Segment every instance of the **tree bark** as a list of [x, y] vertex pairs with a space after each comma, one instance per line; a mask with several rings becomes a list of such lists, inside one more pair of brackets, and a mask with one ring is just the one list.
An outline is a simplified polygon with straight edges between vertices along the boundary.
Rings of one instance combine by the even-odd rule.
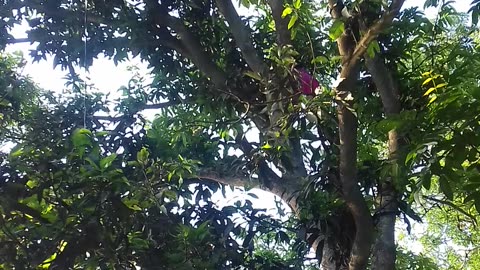
[[[355, 168], [356, 162], [357, 123], [355, 115], [351, 112], [351, 92], [355, 87], [357, 71], [356, 66], [360, 58], [363, 57], [369, 45], [385, 28], [389, 26], [402, 7], [404, 0], [393, 0], [388, 10], [383, 13], [381, 18], [368, 27], [363, 29], [363, 34], [357, 44], [355, 38], [345, 32], [337, 41], [339, 51], [343, 61], [340, 76], [341, 83], [337, 87], [337, 98], [340, 102], [338, 109], [340, 144], [340, 177], [344, 199], [351, 212], [355, 222], [356, 232], [352, 247], [349, 269], [365, 269], [368, 261], [373, 234], [373, 224], [368, 207], [358, 187]], [[381, 216], [377, 227], [380, 233], [375, 244], [375, 263], [378, 269], [395, 269], [395, 249], [394, 236], [395, 214], [398, 207], [395, 192], [394, 184], [391, 179], [378, 186], [380, 201], [380, 209], [385, 209]], [[399, 113], [398, 95], [394, 90], [393, 83], [390, 77], [390, 85], [383, 84], [391, 88], [385, 89], [382, 101], [388, 105], [388, 113]], [[390, 159], [397, 163], [398, 145], [398, 133], [393, 129], [389, 134], [389, 147]], [[329, 0], [329, 4], [333, 19], [342, 19], [343, 1]], [[364, 18], [356, 18], [362, 26]], [[376, 83], [380, 83], [378, 75]]]
[[[355, 235], [353, 240], [348, 269], [353, 270], [366, 268], [370, 254], [370, 250], [373, 236], [373, 223], [369, 209], [359, 187], [356, 173], [357, 159], [357, 120], [352, 110], [351, 92], [355, 90], [358, 74], [358, 68], [356, 58], [351, 61], [355, 48], [355, 39], [350, 31], [345, 31], [337, 40], [339, 52], [342, 57], [342, 66], [340, 74], [340, 83], [336, 88], [338, 104], [337, 112], [339, 124], [339, 142], [340, 154], [339, 158], [340, 162], [339, 168], [340, 180], [342, 187], [342, 196], [346, 204], [352, 215], [355, 226]], [[334, 19], [341, 19], [343, 7], [335, 0], [329, 0], [329, 4]]]
[[[381, 182], [378, 187], [378, 194], [376, 215], [377, 219], [376, 227], [377, 231], [377, 236], [373, 251], [372, 269], [385, 270], [395, 269], [396, 254], [395, 239], [395, 223], [398, 210], [398, 200], [397, 191], [395, 185], [397, 179], [391, 177]], [[398, 87], [383, 60], [377, 54], [373, 59], [366, 57], [366, 65], [376, 86], [381, 98], [386, 117], [399, 114], [401, 110]], [[398, 166], [400, 158], [400, 136], [395, 129], [388, 132], [388, 140], [389, 162], [394, 165]]]
[[277, 43], [281, 45], [286, 45], [291, 44], [291, 36], [290, 32], [288, 28], [288, 18], [282, 18], [282, 14], [284, 9], [284, 5], [283, 0], [268, 0], [267, 2], [270, 7], [272, 12], [272, 16], [275, 24], [275, 28], [277, 36]]

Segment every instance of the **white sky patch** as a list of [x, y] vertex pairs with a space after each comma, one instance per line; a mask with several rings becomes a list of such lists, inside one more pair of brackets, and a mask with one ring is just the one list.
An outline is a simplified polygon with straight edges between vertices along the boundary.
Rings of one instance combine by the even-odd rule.
[[[77, 71], [83, 79], [88, 78], [87, 82], [91, 83], [102, 92], [107, 93], [111, 93], [113, 97], [118, 97], [117, 90], [122, 86], [127, 85], [133, 74], [131, 71], [128, 71], [128, 67], [133, 66], [137, 67], [140, 74], [149, 74], [148, 64], [141, 61], [139, 57], [119, 63], [116, 67], [113, 61], [101, 55], [94, 59], [93, 63], [86, 75], [84, 68], [75, 67]], [[21, 51], [28, 62], [23, 71], [23, 75], [27, 75], [42, 88], [60, 93], [65, 89], [65, 76], [69, 73], [65, 70], [61, 70], [60, 66], [54, 67], [53, 62], [53, 56], [47, 56], [46, 60], [33, 63], [32, 59], [29, 56], [29, 51], [35, 49], [37, 44], [21, 43], [7, 45], [6, 52], [11, 53]], [[14, 27], [11, 33], [17, 39], [27, 37], [28, 24], [24, 21], [22, 24]]]

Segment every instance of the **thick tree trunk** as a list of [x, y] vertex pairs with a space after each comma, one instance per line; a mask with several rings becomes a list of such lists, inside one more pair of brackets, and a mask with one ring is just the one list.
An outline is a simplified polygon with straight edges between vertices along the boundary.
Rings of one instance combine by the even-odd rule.
[[[340, 181], [342, 188], [342, 196], [353, 218], [355, 226], [355, 232], [352, 244], [348, 269], [352, 270], [365, 269], [369, 259], [373, 236], [373, 221], [368, 207], [361, 192], [356, 174], [357, 158], [357, 119], [352, 110], [351, 93], [355, 90], [359, 69], [355, 58], [356, 48], [356, 40], [353, 35], [353, 31], [345, 31], [337, 40], [339, 52], [342, 57], [342, 66], [340, 74], [340, 83], [336, 88], [338, 104], [337, 112], [339, 124], [339, 133], [340, 163], [339, 167]], [[336, 19], [340, 19], [342, 16], [343, 5], [339, 5], [339, 1], [334, 0], [330, 0], [329, 5], [332, 11], [332, 16]]]
[[376, 226], [377, 235], [373, 250], [372, 269], [379, 270], [391, 270], [395, 269], [396, 254], [395, 237], [395, 229], [396, 213], [398, 210], [398, 203], [395, 189], [393, 187], [393, 183], [385, 183], [379, 187], [377, 204], [378, 210]]
[[[377, 222], [376, 226], [377, 232], [377, 236], [373, 251], [372, 269], [385, 270], [391, 270], [395, 269], [396, 254], [395, 239], [395, 223], [398, 210], [398, 203], [397, 192], [394, 185], [397, 181], [394, 176], [398, 174], [397, 172], [392, 172], [392, 176], [380, 183], [378, 189], [377, 211], [376, 209]], [[373, 58], [366, 58], [366, 66], [371, 74], [378, 91], [379, 91], [386, 116], [399, 115], [401, 108], [398, 89], [393, 77], [382, 59], [377, 55]], [[395, 165], [393, 170], [397, 170], [400, 158], [400, 138], [397, 130], [390, 130], [388, 136], [389, 162]]]

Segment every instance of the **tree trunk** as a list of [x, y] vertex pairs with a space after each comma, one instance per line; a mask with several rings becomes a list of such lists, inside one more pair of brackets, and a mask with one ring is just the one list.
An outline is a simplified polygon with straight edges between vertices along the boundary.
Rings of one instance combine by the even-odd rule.
[[[380, 183], [378, 187], [378, 195], [376, 215], [377, 219], [376, 230], [377, 228], [377, 236], [373, 251], [372, 269], [385, 270], [391, 270], [395, 269], [396, 254], [395, 239], [395, 223], [398, 210], [398, 203], [397, 192], [395, 188], [395, 184], [398, 180], [394, 176], [398, 175], [398, 172], [392, 172], [392, 176]], [[392, 76], [384, 62], [377, 54], [373, 59], [367, 57], [366, 61], [366, 65], [373, 79], [381, 98], [386, 117], [399, 114], [401, 110], [398, 88]], [[388, 140], [389, 162], [394, 165], [393, 170], [398, 170], [400, 155], [400, 138], [397, 130], [391, 130], [388, 134]]]
[[[355, 89], [359, 72], [357, 59], [355, 59], [356, 41], [352, 31], [345, 31], [337, 40], [339, 52], [342, 57], [342, 66], [340, 74], [341, 83], [336, 87], [338, 106], [337, 112], [339, 125], [339, 149], [340, 147], [339, 166], [340, 181], [342, 188], [342, 196], [353, 218], [355, 226], [355, 232], [352, 244], [348, 269], [352, 270], [365, 269], [369, 259], [373, 236], [373, 221], [368, 207], [358, 184], [356, 169], [357, 165], [357, 119], [353, 112], [352, 102], [350, 99], [352, 93]], [[342, 1], [329, 0], [329, 5], [331, 9], [333, 18], [338, 19], [342, 19], [342, 13], [343, 5], [338, 4]]]

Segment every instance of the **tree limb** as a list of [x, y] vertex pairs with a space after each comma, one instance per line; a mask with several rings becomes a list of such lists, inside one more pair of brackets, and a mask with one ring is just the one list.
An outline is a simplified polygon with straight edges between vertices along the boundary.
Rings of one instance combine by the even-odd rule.
[[183, 44], [187, 49], [189, 51], [192, 62], [196, 65], [196, 67], [206, 75], [211, 78], [213, 82], [217, 87], [222, 88], [224, 87], [227, 81], [227, 76], [224, 71], [219, 68], [212, 60], [213, 58], [211, 54], [205, 50], [198, 39], [184, 26], [182, 21], [178, 19], [168, 16], [167, 19], [167, 25], [177, 32]]
[[197, 172], [196, 178], [203, 180], [211, 181], [226, 185], [241, 187], [247, 186], [252, 187], [260, 187], [260, 182], [258, 178], [254, 178], [246, 176], [230, 176], [224, 175], [220, 173], [216, 170], [208, 170], [204, 169]]
[[218, 169], [205, 168], [198, 170], [196, 177], [188, 179], [186, 183], [197, 180], [214, 182], [226, 185], [241, 187], [258, 188], [269, 192], [281, 198], [291, 207], [293, 211], [297, 213], [299, 209], [297, 202], [297, 192], [300, 190], [303, 183], [295, 179], [288, 179], [279, 177], [275, 172], [274, 173], [265, 161], [259, 161], [258, 172], [259, 177], [257, 178], [250, 177], [246, 175], [231, 175], [220, 173]]
[[9, 38], [11, 39], [7, 39], [7, 44], [14, 44], [23, 43], [32, 42], [27, 38]]
[[288, 18], [282, 18], [282, 14], [284, 9], [283, 0], [268, 0], [267, 2], [270, 7], [272, 12], [272, 16], [274, 20], [276, 33], [277, 35], [277, 41], [279, 45], [287, 45], [291, 44], [291, 36], [290, 32], [288, 28]]
[[192, 56], [190, 52], [184, 45], [181, 41], [170, 34], [168, 36], [162, 35], [161, 34], [161, 38], [157, 40], [158, 44], [159, 45], [163, 45], [170, 48], [174, 50], [180, 54], [184, 57], [188, 59], [192, 59], [193, 56]]
[[[350, 254], [349, 270], [361, 270], [366, 269], [370, 253], [373, 237], [373, 222], [370, 211], [358, 184], [356, 167], [357, 165], [357, 118], [352, 112], [352, 101], [346, 99], [355, 88], [358, 80], [359, 71], [358, 66], [358, 61], [349, 61], [355, 49], [355, 40], [352, 32], [344, 32], [337, 40], [340, 55], [342, 55], [342, 65], [340, 76], [343, 80], [336, 88], [338, 103], [339, 105], [337, 111], [339, 127], [339, 142], [340, 154], [339, 158], [340, 162], [339, 167], [340, 180], [342, 187], [342, 196], [353, 217], [355, 224], [355, 233]], [[329, 0], [329, 6], [332, 12], [332, 16], [337, 19], [342, 17], [339, 0]]]
[[217, 5], [221, 13], [225, 18], [228, 23], [229, 28], [237, 43], [245, 60], [251, 69], [255, 72], [259, 74], [263, 74], [267, 71], [267, 67], [259, 56], [256, 50], [253, 45], [253, 42], [251, 38], [251, 34], [249, 30], [239, 16], [235, 8], [230, 0], [216, 0]]
[[365, 63], [368, 70], [372, 76], [372, 78], [381, 98], [385, 114], [387, 115], [397, 114], [401, 112], [398, 87], [395, 82], [391, 73], [388, 68], [385, 64], [383, 59], [377, 53], [373, 58], [365, 57]]
[[356, 46], [354, 51], [349, 59], [350, 64], [355, 63], [363, 56], [367, 49], [370, 43], [386, 28], [391, 24], [393, 20], [399, 12], [405, 0], [393, 0], [390, 6], [388, 11], [385, 12], [380, 19], [373, 24], [366, 32], [362, 37]]
[[471, 219], [471, 220], [475, 225], [477, 222], [477, 218], [476, 216], [471, 214], [464, 210], [460, 207], [456, 205], [452, 202], [448, 200], [444, 200], [436, 198], [432, 196], [428, 196], [424, 195], [423, 198], [440, 204], [449, 206], [450, 207], [464, 215]]
[[[388, 116], [400, 114], [401, 108], [400, 99], [398, 87], [390, 71], [378, 53], [372, 58], [365, 56], [365, 63], [367, 68], [370, 73], [381, 98], [385, 114]], [[376, 226], [378, 232], [373, 251], [372, 269], [376, 270], [384, 269], [388, 270], [395, 269], [396, 254], [395, 237], [395, 227], [396, 215], [383, 215], [378, 218]], [[383, 181], [378, 187], [377, 211], [392, 213], [398, 211], [398, 198], [396, 187], [397, 180], [392, 177], [387, 181]], [[390, 162], [399, 164], [402, 159], [400, 155], [401, 144], [402, 140], [397, 130], [393, 129], [388, 132], [388, 154]]]

